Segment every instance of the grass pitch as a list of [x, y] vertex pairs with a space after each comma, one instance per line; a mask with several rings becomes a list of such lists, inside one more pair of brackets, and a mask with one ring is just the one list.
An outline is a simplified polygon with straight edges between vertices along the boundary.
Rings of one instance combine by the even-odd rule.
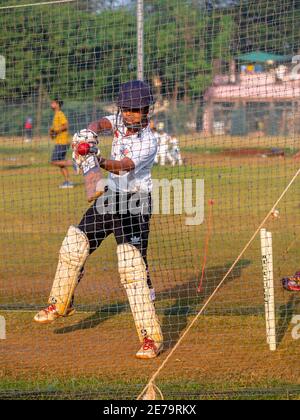
[[[7, 340], [0, 341], [0, 395], [8, 397], [14, 395], [31, 398], [83, 397], [100, 398], [135, 398], [196, 313], [219, 284], [228, 269], [296, 171], [298, 165], [289, 154], [284, 158], [232, 156], [223, 153], [224, 149], [274, 146], [293, 151], [298, 143], [288, 139], [182, 138], [181, 143], [186, 164], [183, 168], [154, 167], [153, 176], [159, 179], [205, 179], [206, 215], [208, 199], [214, 198], [213, 233], [210, 242], [207, 268], [202, 293], [196, 291], [202, 264], [207, 225], [185, 226], [185, 215], [153, 216], [149, 253], [150, 268], [157, 293], [157, 310], [162, 322], [166, 341], [166, 352], [160, 359], [142, 364], [134, 359], [138, 343], [126, 298], [118, 278], [115, 241], [110, 237], [88, 261], [85, 277], [77, 291], [78, 314], [73, 318], [60, 321], [53, 326], [42, 327], [32, 324], [33, 311], [45, 305], [56, 267], [59, 247], [69, 225], [78, 223], [87, 206], [81, 177], [75, 178], [75, 190], [62, 191], [58, 189], [61, 178], [58, 170], [48, 165], [50, 146], [45, 140], [24, 145], [20, 139], [1, 139], [0, 144], [0, 187], [2, 198], [0, 205], [0, 250], [2, 258], [0, 269], [0, 314], [7, 319]], [[285, 294], [280, 285], [280, 278], [298, 270], [299, 184], [298, 179], [279, 206], [280, 218], [269, 221], [266, 227], [273, 232], [276, 293], [277, 330], [279, 350], [271, 355], [266, 344], [263, 293], [259, 237], [254, 241], [203, 316], [188, 336], [158, 380], [166, 398], [230, 398], [250, 397], [280, 398], [299, 398], [299, 342], [292, 337], [294, 317], [300, 313], [300, 296]], [[104, 139], [103, 155], [109, 155], [109, 139]]]

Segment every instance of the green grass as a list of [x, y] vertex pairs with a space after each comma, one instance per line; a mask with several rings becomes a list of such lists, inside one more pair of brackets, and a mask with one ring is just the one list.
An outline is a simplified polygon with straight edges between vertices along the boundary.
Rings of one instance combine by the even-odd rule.
[[[218, 146], [199, 146], [195, 145], [197, 146], [189, 146], [183, 147], [181, 148], [182, 152], [189, 153], [200, 154], [217, 155], [234, 150], [234, 148], [233, 147], [225, 146], [222, 147]], [[284, 147], [279, 149], [283, 151], [285, 155], [286, 156], [292, 156], [300, 149], [288, 147]], [[256, 147], [247, 147], [247, 150], [251, 151], [251, 150], [255, 151], [255, 150], [259, 151], [260, 149], [263, 153], [267, 148], [270, 151], [274, 148], [270, 146], [266, 147], [262, 146], [258, 146]], [[242, 151], [244, 147], [242, 146], [238, 149]]]
[[[131, 381], [125, 381], [103, 382], [97, 378], [74, 378], [66, 381], [56, 381], [50, 382], [44, 381], [31, 383], [27, 381], [4, 381], [0, 383], [0, 399], [45, 400], [53, 400], [57, 399], [68, 400], [75, 400], [88, 399], [103, 400], [124, 399], [133, 400], [137, 398], [144, 385], [138, 382]], [[182, 400], [290, 400], [300, 400], [300, 386], [280, 382], [259, 384], [257, 387], [243, 389], [240, 384], [229, 384], [229, 387], [216, 383], [206, 384], [208, 383], [184, 382], [169, 382], [159, 383], [159, 388], [164, 396], [169, 400], [176, 400], [180, 394]], [[118, 398], [120, 391], [126, 389], [127, 391], [123, 396]]]
[[[220, 282], [226, 272], [281, 193], [297, 169], [297, 164], [289, 157], [295, 149], [286, 146], [287, 160], [272, 159], [224, 160], [221, 154], [228, 145], [205, 147], [182, 146], [183, 153], [191, 153], [196, 157], [183, 168], [157, 167], [153, 168], [153, 177], [160, 179], [205, 179], [205, 223], [200, 226], [185, 226], [185, 216], [169, 216], [157, 215], [153, 217], [149, 251], [149, 262], [158, 297], [157, 308], [159, 315], [165, 319], [165, 327], [177, 333], [185, 328], [192, 315], [196, 313]], [[264, 353], [267, 362], [272, 356], [266, 351], [263, 314], [264, 306], [259, 238], [255, 239], [226, 283], [207, 309], [199, 335], [193, 336], [193, 354], [199, 354], [199, 366], [204, 369], [206, 365], [201, 358], [207, 351], [211, 361], [222, 357], [222, 346], [232, 343], [233, 350], [240, 345], [240, 363], [248, 366], [247, 356], [254, 355], [253, 378], [239, 380], [232, 374], [237, 363], [227, 351], [228, 372], [220, 370], [222, 378], [220, 383], [215, 372], [195, 371], [188, 364], [178, 371], [178, 378], [168, 381], [163, 374], [157, 383], [168, 397], [213, 398], [217, 395], [226, 399], [259, 398], [260, 390], [267, 399], [286, 398], [289, 392], [291, 397], [299, 398], [300, 392], [292, 378], [293, 360], [299, 358], [297, 343], [290, 341], [291, 316], [300, 312], [300, 300], [282, 292], [280, 278], [299, 270], [299, 180], [297, 180], [278, 207], [281, 217], [277, 220], [269, 220], [266, 226], [273, 232], [276, 297], [276, 309], [281, 336], [280, 355], [274, 361], [279, 369], [275, 372], [263, 373], [261, 358]], [[23, 145], [18, 142], [0, 144], [0, 189], [2, 196], [0, 204], [0, 250], [1, 254], [0, 279], [0, 308], [8, 307], [37, 308], [44, 304], [55, 272], [59, 247], [69, 225], [78, 223], [87, 207], [82, 178], [73, 178], [77, 186], [73, 191], [62, 191], [57, 188], [61, 180], [60, 172], [48, 164], [50, 149], [48, 144]], [[77, 301], [79, 308], [93, 310], [97, 313], [92, 320], [96, 329], [108, 326], [113, 331], [123, 319], [131, 332], [132, 326], [128, 313], [128, 305], [118, 278], [115, 240], [111, 238], [88, 260], [85, 278], [79, 288]], [[15, 391], [25, 397], [55, 398], [58, 394], [67, 398], [71, 396], [135, 398], [143, 384], [136, 369], [136, 375], [127, 380], [116, 372], [116, 380], [76, 376], [58, 380], [14, 379], [14, 372], [0, 379], [0, 397]], [[199, 296], [196, 291], [202, 266], [210, 198], [214, 199], [212, 235], [210, 239], [204, 290]], [[13, 334], [23, 328], [22, 315], [13, 322]], [[261, 334], [260, 341], [251, 345], [254, 324]], [[75, 332], [70, 334], [67, 346], [73, 346], [72, 339], [76, 335], [75, 342], [80, 350], [81, 342]], [[215, 339], [211, 331], [216, 331], [220, 352], [215, 353], [211, 346]], [[93, 341], [100, 338], [91, 334], [87, 357], [93, 354]], [[24, 334], [31, 333], [31, 315], [26, 318]], [[102, 149], [105, 156], [109, 156], [109, 145], [106, 138]], [[246, 328], [247, 345], [241, 340]], [[114, 312], [118, 315], [113, 319], [106, 315]], [[35, 335], [32, 334], [32, 345], [35, 350]], [[293, 370], [300, 371], [296, 362]], [[257, 362], [258, 375], [254, 374]], [[189, 373], [190, 380], [183, 379]], [[103, 322], [97, 324], [99, 317]]]

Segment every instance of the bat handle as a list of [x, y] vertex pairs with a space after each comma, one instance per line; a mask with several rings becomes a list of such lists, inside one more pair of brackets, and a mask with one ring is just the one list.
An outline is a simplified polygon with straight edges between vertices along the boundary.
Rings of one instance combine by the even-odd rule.
[[91, 155], [87, 160], [84, 165], [84, 171], [83, 169], [84, 176], [85, 186], [88, 202], [92, 202], [98, 198], [103, 194], [102, 187], [100, 190], [101, 184], [102, 179], [103, 181], [103, 176], [101, 170], [97, 157], [95, 155]]
[[98, 155], [99, 150], [96, 146], [92, 146], [94, 147], [91, 147], [89, 152], [92, 154], [97, 155]]

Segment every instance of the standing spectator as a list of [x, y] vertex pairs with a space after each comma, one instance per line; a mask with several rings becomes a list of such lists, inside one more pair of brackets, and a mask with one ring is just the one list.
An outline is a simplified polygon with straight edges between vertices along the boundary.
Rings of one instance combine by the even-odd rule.
[[180, 167], [181, 166], [183, 165], [183, 161], [180, 149], [179, 142], [179, 141], [176, 136], [172, 135], [170, 141], [171, 151], [170, 153], [173, 159], [172, 164], [174, 167], [177, 163]]
[[24, 127], [25, 137], [25, 143], [29, 143], [32, 142], [33, 130], [33, 121], [31, 117], [27, 117], [25, 123]]
[[255, 67], [255, 73], [263, 73], [263, 66], [260, 64], [256, 64]]
[[283, 65], [279, 65], [275, 70], [275, 73], [277, 82], [283, 82], [288, 70], [287, 66]]
[[164, 123], [161, 121], [158, 125], [156, 133], [156, 137], [158, 142], [158, 149], [157, 154], [155, 160], [155, 164], [160, 164], [161, 166], [165, 166], [166, 162], [171, 163], [174, 167], [175, 163], [175, 162], [171, 154], [170, 155], [169, 147], [170, 137], [164, 130]]
[[54, 112], [54, 116], [52, 125], [50, 129], [50, 136], [55, 142], [55, 146], [53, 151], [51, 160], [51, 164], [59, 168], [64, 178], [64, 182], [60, 186], [61, 189], [73, 188], [74, 184], [70, 181], [68, 168], [73, 166], [72, 160], [66, 160], [66, 156], [69, 148], [70, 148], [70, 138], [68, 130], [69, 126], [68, 121], [65, 115], [62, 111], [63, 101], [58, 99], [54, 99], [51, 104], [51, 107]]
[[247, 74], [254, 74], [255, 68], [256, 67], [252, 64], [248, 64], [250, 65], [247, 65], [247, 71], [246, 69]]
[[241, 68], [241, 72], [242, 74], [246, 74], [247, 70], [247, 66], [246, 65], [242, 65]]

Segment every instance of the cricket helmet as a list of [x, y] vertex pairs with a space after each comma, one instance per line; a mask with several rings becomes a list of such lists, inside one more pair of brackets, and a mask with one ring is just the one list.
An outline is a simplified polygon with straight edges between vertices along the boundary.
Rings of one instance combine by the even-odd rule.
[[142, 81], [138, 80], [134, 80], [121, 85], [119, 95], [117, 101], [117, 106], [120, 108], [137, 109], [141, 109], [146, 108], [152, 106], [155, 102], [151, 88], [148, 84]]

